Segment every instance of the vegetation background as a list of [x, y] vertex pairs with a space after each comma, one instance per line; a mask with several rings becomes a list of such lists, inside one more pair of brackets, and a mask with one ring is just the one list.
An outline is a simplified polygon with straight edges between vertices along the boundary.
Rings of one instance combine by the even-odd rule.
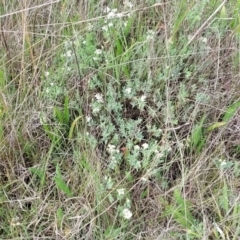
[[151, 0], [98, 1], [90, 0], [36, 0], [0, 0], [1, 39], [0, 61], [0, 239], [7, 239], [232, 239], [240, 239], [240, 139], [240, 83], [239, 78], [240, 50], [240, 0], [208, 0], [195, 1], [183, 0], [163, 1]]

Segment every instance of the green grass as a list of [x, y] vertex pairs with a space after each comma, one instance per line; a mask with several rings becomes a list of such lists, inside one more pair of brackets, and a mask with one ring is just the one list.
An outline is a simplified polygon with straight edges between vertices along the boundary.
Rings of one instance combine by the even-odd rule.
[[240, 239], [240, 215], [239, 192], [240, 169], [239, 72], [240, 1], [197, 1], [190, 3], [185, 0], [161, 3], [157, 1], [109, 1], [105, 3], [91, 0], [87, 1], [60, 0], [49, 4], [42, 0], [37, 3], [30, 2], [25, 4], [2, 1], [1, 8], [0, 74], [0, 239], [187, 239]]

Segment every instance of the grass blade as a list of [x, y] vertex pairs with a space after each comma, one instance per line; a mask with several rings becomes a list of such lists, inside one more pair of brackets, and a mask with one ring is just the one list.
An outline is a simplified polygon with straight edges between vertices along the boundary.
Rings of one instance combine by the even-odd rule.
[[56, 175], [54, 179], [57, 187], [62, 191], [68, 196], [70, 197], [74, 195], [72, 193], [71, 191], [64, 180], [62, 175], [60, 169], [59, 165], [57, 165], [56, 170]]

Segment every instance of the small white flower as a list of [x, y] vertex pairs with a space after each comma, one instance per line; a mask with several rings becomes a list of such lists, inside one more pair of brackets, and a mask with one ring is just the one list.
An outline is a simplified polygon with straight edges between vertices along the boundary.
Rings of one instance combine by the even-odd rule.
[[19, 222], [19, 217], [15, 217], [17, 218], [13, 218], [11, 221], [10, 225], [13, 226], [18, 226], [22, 224]]
[[141, 177], [141, 181], [145, 183], [146, 182], [149, 180], [145, 177]]
[[146, 40], [148, 40], [149, 41], [154, 39], [155, 33], [153, 30], [148, 30]]
[[86, 116], [86, 122], [90, 122], [92, 118], [91, 116]]
[[88, 31], [91, 31], [93, 29], [93, 25], [90, 23], [88, 23], [87, 28]]
[[67, 57], [71, 57], [72, 55], [72, 51], [70, 50], [68, 50], [65, 55]]
[[112, 11], [108, 13], [107, 17], [108, 19], [112, 19], [112, 18], [116, 17], [116, 13]]
[[200, 38], [203, 43], [207, 43], [207, 39], [208, 38], [202, 37]]
[[221, 167], [223, 167], [227, 164], [226, 160], [220, 160], [221, 163], [220, 164]]
[[117, 13], [116, 16], [117, 18], [121, 18], [125, 15], [122, 13]]
[[101, 103], [105, 102], [103, 100], [103, 95], [101, 93], [97, 93], [96, 95], [95, 93], [95, 97], [97, 100], [97, 102]]
[[45, 73], [45, 77], [48, 77], [50, 74], [47, 70]]
[[101, 110], [99, 108], [93, 108], [93, 113], [97, 113]]
[[129, 209], [125, 208], [122, 213], [124, 218], [126, 219], [130, 219], [132, 217], [132, 213]]
[[46, 88], [45, 93], [48, 94], [49, 94], [50, 90], [49, 88]]
[[158, 150], [155, 150], [156, 158], [160, 158], [164, 157], [164, 156], [163, 152], [159, 152]]
[[108, 31], [108, 25], [104, 25], [102, 28], [103, 31]]
[[142, 146], [143, 149], [148, 149], [149, 145], [147, 143], [143, 143]]
[[133, 3], [129, 2], [131, 1], [125, 0], [123, 3], [123, 5], [131, 9], [132, 7], [133, 9]]
[[103, 12], [105, 13], [109, 13], [111, 10], [108, 6], [104, 8]]
[[86, 40], [83, 40], [82, 44], [85, 45], [86, 44]]
[[111, 144], [108, 144], [107, 149], [108, 153], [112, 154], [116, 152], [116, 146]]
[[117, 192], [119, 196], [124, 195], [125, 189], [123, 188], [119, 188], [121, 189], [117, 189]]
[[140, 146], [139, 145], [135, 145], [134, 148], [134, 150], [138, 151], [139, 149], [140, 151]]
[[142, 95], [140, 98], [140, 101], [145, 102], [146, 98], [146, 95]]
[[99, 60], [99, 58], [97, 57], [93, 57], [94, 62], [95, 61]]
[[100, 49], [96, 49], [95, 54], [97, 55], [101, 55], [102, 54], [102, 50]]
[[130, 94], [132, 89], [130, 88], [126, 88], [125, 91], [127, 94]]
[[111, 21], [108, 25], [108, 27], [112, 27], [113, 25], [113, 23]]

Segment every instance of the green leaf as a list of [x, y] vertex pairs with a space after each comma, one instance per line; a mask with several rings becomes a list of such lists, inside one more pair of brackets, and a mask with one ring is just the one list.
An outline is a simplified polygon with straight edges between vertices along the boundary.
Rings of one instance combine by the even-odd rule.
[[227, 109], [223, 118], [223, 121], [226, 122], [228, 121], [233, 117], [240, 106], [240, 101], [238, 101], [234, 103]]
[[225, 6], [223, 6], [220, 12], [220, 18], [227, 18], [227, 15]]
[[124, 31], [125, 38], [127, 38], [129, 33], [130, 33], [131, 28], [132, 24], [132, 18], [129, 18], [127, 22], [127, 24], [124, 30]]
[[222, 194], [219, 198], [219, 203], [222, 209], [224, 209], [226, 213], [229, 209], [229, 201], [228, 188], [226, 183], [224, 180], [224, 185], [222, 190]]
[[181, 225], [190, 229], [194, 222], [194, 218], [190, 211], [190, 204], [187, 200], [182, 197], [180, 192], [177, 188], [174, 192], [174, 198], [177, 204], [178, 208], [178, 209], [174, 211], [174, 215], [173, 215], [176, 221], [178, 221]]
[[64, 106], [64, 122], [68, 127], [69, 123], [69, 118], [70, 120], [69, 111], [69, 101], [68, 96], [65, 97]]
[[57, 217], [57, 221], [59, 225], [61, 225], [63, 218], [63, 212], [61, 208], [58, 208], [57, 211], [57, 215], [56, 213]]
[[5, 74], [3, 70], [0, 70], [0, 86], [3, 88], [5, 84]]
[[72, 123], [70, 128], [68, 138], [71, 139], [72, 139], [73, 135], [73, 131], [76, 124], [78, 120], [82, 118], [82, 116], [78, 116]]
[[42, 169], [31, 167], [33, 168], [29, 168], [29, 171], [40, 178], [42, 178], [44, 174], [44, 170]]
[[219, 128], [227, 124], [225, 123], [227, 122], [219, 122], [215, 123], [207, 128], [207, 132], [213, 131], [214, 129]]
[[62, 124], [64, 123], [63, 114], [61, 111], [62, 110], [59, 110], [56, 106], [54, 109], [54, 114], [58, 121]]
[[119, 236], [121, 232], [121, 228], [114, 228], [113, 226], [109, 226], [106, 230], [104, 234], [105, 239], [110, 239], [108, 240], [113, 239], [118, 239]]
[[65, 182], [62, 175], [60, 170], [59, 165], [57, 165], [56, 170], [56, 175], [54, 179], [57, 187], [66, 194], [70, 197], [74, 195], [72, 193], [71, 191]]
[[192, 143], [195, 148], [197, 147], [197, 150], [200, 151], [203, 146], [205, 142], [204, 138], [203, 125], [203, 124], [205, 120], [206, 116], [204, 115], [197, 126], [195, 128], [192, 134]]
[[42, 187], [45, 183], [45, 170], [41, 168], [37, 168], [31, 167], [33, 168], [29, 168], [29, 171], [33, 174], [40, 178], [40, 181]]
[[122, 43], [120, 39], [119, 38], [116, 42], [116, 56], [120, 56], [123, 52], [123, 50]]

